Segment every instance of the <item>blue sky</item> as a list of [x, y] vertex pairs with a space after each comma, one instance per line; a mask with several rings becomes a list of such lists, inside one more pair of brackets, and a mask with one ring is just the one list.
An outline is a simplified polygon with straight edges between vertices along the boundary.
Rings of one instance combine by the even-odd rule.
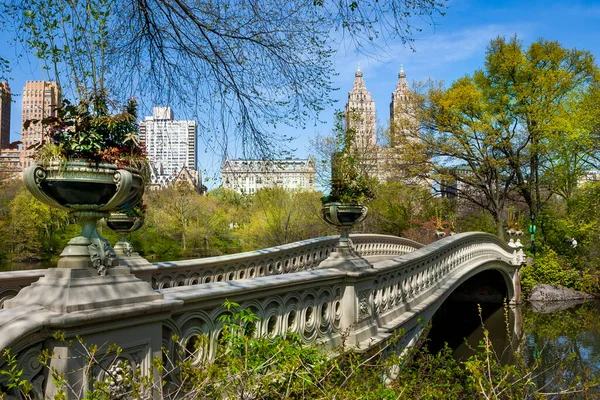
[[[331, 94], [336, 104], [322, 113], [320, 117], [325, 123], [308, 122], [305, 130], [281, 128], [280, 134], [290, 134], [297, 137], [290, 146], [297, 149], [295, 156], [303, 158], [308, 155], [308, 140], [317, 133], [326, 133], [331, 130], [334, 109], [343, 109], [353, 83], [356, 66], [360, 64], [367, 87], [375, 101], [379, 124], [387, 124], [389, 117], [389, 102], [397, 81], [400, 64], [403, 64], [409, 82], [428, 79], [443, 80], [448, 84], [460, 77], [472, 72], [483, 65], [486, 47], [490, 40], [498, 36], [511, 36], [515, 34], [527, 45], [539, 38], [558, 41], [566, 47], [590, 50], [596, 58], [600, 58], [600, 1], [536, 1], [527, 0], [515, 1], [449, 0], [445, 16], [437, 18], [435, 26], [421, 25], [424, 29], [416, 38], [414, 45], [416, 52], [400, 44], [391, 43], [386, 53], [381, 53], [375, 58], [340, 49], [335, 60], [336, 76], [333, 83], [340, 89]], [[41, 79], [35, 63], [23, 62], [14, 68], [9, 83], [14, 93], [20, 93], [26, 80]], [[208, 177], [217, 177], [222, 156], [208, 151], [200, 144], [198, 163]], [[17, 99], [12, 112], [11, 140], [19, 140], [21, 112], [21, 100]], [[0, 56], [10, 59], [15, 55], [4, 34], [1, 38]], [[208, 182], [208, 187], [214, 187], [218, 182]]]

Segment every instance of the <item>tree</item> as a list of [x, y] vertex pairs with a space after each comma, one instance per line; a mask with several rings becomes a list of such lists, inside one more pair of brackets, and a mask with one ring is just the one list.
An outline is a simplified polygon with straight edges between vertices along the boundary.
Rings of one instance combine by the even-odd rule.
[[25, 187], [21, 187], [11, 201], [9, 214], [11, 229], [10, 243], [13, 260], [20, 261], [41, 260], [47, 258], [57, 249], [57, 239], [55, 235], [58, 230], [66, 227], [68, 223], [67, 213], [62, 210], [53, 210], [48, 206], [36, 200]]
[[500, 232], [505, 216], [506, 204], [510, 199], [524, 202], [533, 218], [539, 213], [544, 202], [555, 192], [568, 197], [581, 173], [593, 163], [597, 148], [598, 123], [600, 110], [591, 106], [600, 89], [600, 72], [590, 52], [574, 49], [565, 49], [558, 43], [540, 39], [525, 50], [516, 36], [509, 39], [499, 37], [491, 41], [487, 51], [484, 68], [460, 79], [446, 89], [436, 85], [429, 85], [428, 90], [419, 97], [418, 117], [421, 122], [421, 142], [413, 141], [413, 154], [427, 154], [434, 178], [442, 189], [449, 183], [456, 185], [456, 194], [492, 214]]
[[[434, 208], [434, 199], [431, 193], [426, 187], [415, 185], [408, 185], [398, 182], [388, 182], [377, 185], [375, 189], [375, 198], [369, 205], [369, 217], [364, 223], [367, 227], [367, 231], [398, 236], [405, 236], [409, 230], [417, 225], [416, 220], [425, 220], [429, 218]], [[425, 241], [421, 238], [416, 238], [420, 243]]]
[[[385, 47], [388, 42], [400, 42], [412, 46], [414, 34], [443, 14], [445, 0], [388, 0], [345, 3], [328, 0], [295, 0], [282, 3], [276, 0], [252, 1], [205, 0], [196, 2], [184, 0], [136, 0], [128, 2], [89, 0], [79, 2], [28, 0], [7, 0], [1, 4], [0, 27], [16, 26], [21, 43], [31, 46], [36, 36], [24, 29], [32, 25], [45, 30], [36, 37], [44, 40], [44, 46], [34, 46], [43, 51], [76, 62], [95, 43], [89, 32], [101, 33], [110, 40], [94, 57], [107, 56], [105, 81], [112, 86], [114, 97], [126, 98], [136, 93], [143, 93], [152, 104], [177, 104], [182, 108], [197, 112], [200, 128], [211, 146], [222, 146], [226, 153], [232, 131], [248, 154], [272, 155], [273, 145], [287, 138], [273, 134], [277, 124], [302, 125], [331, 103], [333, 56], [341, 41], [353, 43], [356, 48], [366, 53]], [[77, 18], [91, 9], [92, 20]], [[108, 22], [106, 30], [98, 30], [100, 20]], [[49, 80], [59, 71], [49, 70]]]
[[319, 217], [319, 209], [321, 208], [320, 193], [316, 192], [293, 192], [278, 187], [262, 189], [255, 193], [250, 200], [252, 204], [248, 209], [248, 221], [240, 227], [246, 250], [253, 250], [290, 243], [297, 241], [324, 236], [327, 231], [327, 226]]
[[168, 188], [152, 193], [148, 197], [148, 202], [149, 212], [146, 219], [148, 223], [159, 228], [161, 233], [166, 236], [173, 238], [181, 243], [182, 250], [186, 252], [191, 220], [195, 213], [198, 194], [192, 188], [185, 184], [176, 184]]

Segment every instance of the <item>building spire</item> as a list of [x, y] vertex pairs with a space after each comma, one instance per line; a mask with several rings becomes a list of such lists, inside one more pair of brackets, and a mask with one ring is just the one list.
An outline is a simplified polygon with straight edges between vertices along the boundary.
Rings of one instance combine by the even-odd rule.
[[400, 67], [400, 71], [398, 75], [398, 80], [396, 90], [396, 92], [404, 92], [408, 89], [408, 85], [406, 79], [406, 75], [403, 68], [403, 64], [401, 64]]

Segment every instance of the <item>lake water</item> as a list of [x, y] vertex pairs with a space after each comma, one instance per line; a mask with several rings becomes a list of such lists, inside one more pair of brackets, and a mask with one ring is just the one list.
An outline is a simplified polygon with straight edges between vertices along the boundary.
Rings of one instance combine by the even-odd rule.
[[[600, 399], [600, 392], [597, 385], [600, 377], [600, 302], [593, 301], [582, 303], [555, 302], [534, 305], [528, 304], [517, 307], [504, 307], [498, 304], [481, 304], [481, 315], [478, 309], [478, 305], [473, 303], [456, 303], [445, 305], [441, 313], [434, 318], [429, 336], [431, 340], [430, 351], [437, 351], [445, 340], [454, 351], [455, 358], [464, 361], [474, 354], [484, 336], [484, 327], [488, 332], [496, 354], [500, 362], [518, 365], [522, 363], [531, 373], [531, 379], [542, 392], [550, 393], [547, 398], [566, 399]], [[578, 390], [587, 385], [596, 385], [596, 389], [584, 394], [574, 391], [561, 396], [552, 394], [574, 388]]]
[[0, 262], [0, 272], [24, 270], [41, 269], [52, 268], [56, 267], [56, 261], [42, 261], [38, 262]]

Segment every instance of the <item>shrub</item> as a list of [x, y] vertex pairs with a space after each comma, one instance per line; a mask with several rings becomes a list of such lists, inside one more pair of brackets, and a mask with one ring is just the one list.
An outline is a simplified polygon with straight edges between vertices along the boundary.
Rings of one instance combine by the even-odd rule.
[[578, 271], [570, 268], [569, 264], [564, 258], [560, 256], [553, 250], [545, 247], [536, 258], [533, 264], [526, 266], [521, 269], [521, 284], [523, 292], [526, 294], [530, 293], [532, 289], [536, 284], [541, 283], [552, 284], [566, 287], [578, 290], [581, 286], [581, 278]]

